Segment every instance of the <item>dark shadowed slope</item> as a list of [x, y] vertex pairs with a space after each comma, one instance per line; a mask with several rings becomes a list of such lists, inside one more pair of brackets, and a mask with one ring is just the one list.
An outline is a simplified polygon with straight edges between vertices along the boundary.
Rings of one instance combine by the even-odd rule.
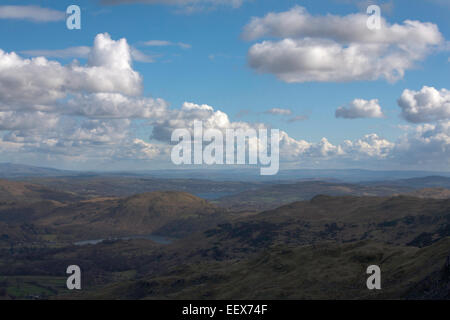
[[213, 241], [218, 243], [218, 250], [227, 250], [231, 247], [240, 248], [244, 252], [276, 243], [298, 244], [302, 245], [327, 240], [345, 242], [369, 239], [403, 245], [423, 246], [432, 244], [442, 238], [450, 235], [450, 199], [441, 200], [435, 199], [425, 199], [403, 196], [387, 198], [373, 197], [357, 197], [349, 196], [343, 197], [317, 196], [309, 201], [296, 202], [252, 216], [243, 218], [231, 223], [221, 224], [217, 228], [207, 231], [207, 235]]
[[[450, 244], [449, 237], [427, 248], [403, 247], [368, 241], [361, 241], [347, 244], [323, 243], [316, 245], [295, 246], [277, 245], [268, 247], [257, 255], [238, 260], [216, 261], [204, 261], [192, 264], [182, 264], [156, 275], [144, 277], [137, 280], [125, 281], [88, 291], [61, 296], [61, 298], [130, 299], [377, 299], [428, 298], [426, 289], [435, 291], [435, 298], [448, 298], [448, 291], [442, 292], [449, 284], [444, 267]], [[367, 275], [365, 270], [371, 264], [379, 265], [382, 271], [382, 290], [369, 291], [366, 286]], [[440, 281], [434, 288], [425, 283], [431, 276]]]

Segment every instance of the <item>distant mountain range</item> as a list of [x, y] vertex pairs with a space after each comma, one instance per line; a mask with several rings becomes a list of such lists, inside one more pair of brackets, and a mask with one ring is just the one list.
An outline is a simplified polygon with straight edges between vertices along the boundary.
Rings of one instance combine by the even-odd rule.
[[145, 176], [149, 177], [169, 179], [199, 179], [215, 181], [233, 181], [274, 182], [300, 180], [313, 180], [351, 182], [372, 181], [382, 181], [417, 178], [432, 176], [450, 177], [450, 172], [416, 171], [376, 171], [360, 169], [307, 169], [281, 170], [277, 175], [271, 176], [259, 176], [259, 169], [254, 168], [234, 169], [178, 169], [174, 170], [120, 171], [85, 171], [63, 170], [45, 167], [40, 167], [21, 164], [7, 163], [0, 163], [0, 178], [14, 179], [18, 178], [29, 177], [96, 176], [122, 176], [141, 177]]
[[[389, 181], [389, 185], [396, 186], [410, 187], [419, 188], [450, 188], [450, 178], [446, 176], [424, 176], [426, 177], [421, 177]], [[385, 183], [378, 181], [376, 182], [368, 182], [367, 185], [379, 185]]]
[[211, 169], [190, 169], [168, 170], [149, 171], [135, 172], [135, 174], [150, 175], [155, 177], [174, 178], [183, 178], [204, 179], [216, 181], [224, 181], [277, 182], [299, 180], [313, 180], [349, 182], [353, 183], [364, 181], [383, 181], [433, 176], [437, 176], [450, 177], [450, 172], [416, 171], [378, 171], [359, 169], [308, 169], [280, 170], [278, 174], [273, 176], [261, 176], [258, 169], [247, 168], [249, 169], [225, 169], [221, 170]]
[[[400, 172], [356, 170], [296, 170], [280, 173], [280, 177], [269, 180], [250, 180], [249, 171], [233, 170], [218, 171], [214, 170], [206, 170], [200, 171], [190, 170], [154, 171], [136, 173], [116, 172], [79, 172], [4, 163], [0, 165], [0, 177], [25, 183], [25, 186], [13, 185], [11, 181], [3, 181], [0, 185], [4, 187], [0, 199], [10, 200], [14, 199], [26, 202], [33, 201], [37, 198], [54, 200], [70, 198], [72, 193], [79, 197], [89, 198], [102, 197], [126, 197], [141, 193], [159, 191], [169, 191], [188, 192], [199, 197], [213, 201], [216, 205], [235, 211], [258, 211], [272, 209], [282, 205], [296, 201], [309, 200], [317, 195], [343, 196], [347, 195], [366, 196], [389, 196], [404, 194], [424, 198], [448, 198], [450, 191], [450, 176], [426, 175], [430, 172], [404, 171]], [[46, 198], [50, 193], [48, 189], [60, 191], [57, 197]], [[6, 188], [19, 188], [14, 192], [7, 192]], [[24, 196], [17, 198], [17, 192], [22, 192]], [[358, 180], [361, 182], [348, 182], [347, 180]], [[398, 179], [394, 177], [409, 177]], [[287, 175], [289, 179], [282, 179]]]
[[79, 174], [76, 171], [62, 170], [52, 168], [32, 166], [20, 164], [6, 163], [0, 163], [0, 178], [6, 178], [29, 177], [37, 177], [60, 176], [71, 176]]

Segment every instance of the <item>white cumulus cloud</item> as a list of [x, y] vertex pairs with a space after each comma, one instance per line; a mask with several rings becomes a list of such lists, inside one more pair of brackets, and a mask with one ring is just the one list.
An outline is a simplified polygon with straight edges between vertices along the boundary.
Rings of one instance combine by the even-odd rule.
[[5, 111], [0, 111], [0, 130], [24, 130], [36, 128], [36, 125], [47, 129], [55, 127], [58, 124], [59, 118], [57, 115], [45, 113], [40, 111], [34, 112], [27, 112]]
[[[49, 50], [45, 49], [29, 50], [25, 50], [21, 51], [22, 54], [30, 56], [43, 56], [47, 58], [88, 58], [91, 52], [91, 48], [86, 46], [79, 46], [75, 47], [71, 47], [63, 49]], [[134, 61], [149, 63], [154, 62], [154, 58], [152, 56], [148, 55], [133, 47], [131, 47], [131, 56]]]
[[398, 100], [398, 104], [402, 110], [402, 114], [403, 118], [412, 123], [419, 123], [432, 122], [442, 120], [450, 120], [450, 91], [446, 89], [439, 90], [432, 87], [424, 86], [420, 91], [408, 90], [409, 89], [404, 90], [401, 96]]
[[435, 124], [426, 124], [418, 125], [413, 131], [406, 134], [400, 139], [395, 148], [395, 159], [402, 164], [432, 168], [434, 170], [447, 170], [450, 165], [450, 121], [442, 121]]
[[355, 99], [346, 107], [340, 107], [336, 110], [335, 114], [336, 118], [356, 119], [357, 118], [380, 118], [385, 117], [379, 104], [378, 99], [367, 100], [361, 99]]
[[62, 65], [58, 62], [49, 60], [44, 57], [38, 57], [30, 59], [25, 59], [13, 52], [7, 53], [0, 49], [0, 110], [13, 107], [17, 109], [40, 110], [47, 110], [59, 100], [66, 98], [68, 94], [79, 93], [96, 93], [100, 92], [119, 93], [127, 95], [137, 95], [141, 93], [142, 81], [140, 74], [132, 69], [130, 49], [125, 39], [113, 41], [108, 34], [98, 34], [95, 39], [94, 45], [88, 57], [88, 63], [84, 66], [74, 63], [67, 65]]
[[[65, 65], [44, 57], [25, 59], [13, 52], [0, 51], [0, 152], [8, 159], [33, 159], [58, 163], [62, 161], [98, 164], [106, 164], [122, 161], [160, 161], [170, 163], [170, 138], [174, 129], [183, 128], [192, 130], [194, 121], [201, 120], [206, 129], [271, 129], [267, 124], [231, 120], [227, 113], [207, 104], [186, 102], [179, 108], [171, 109], [163, 99], [142, 96], [142, 78], [132, 65], [132, 49], [125, 39], [114, 40], [107, 34], [98, 34], [93, 47], [81, 52], [87, 59], [85, 66], [75, 62]], [[322, 162], [352, 164], [380, 163], [401, 166], [405, 164], [448, 168], [450, 156], [450, 127], [448, 107], [449, 90], [425, 87], [419, 92], [405, 90], [399, 102], [405, 117], [412, 122], [436, 122], [419, 125], [409, 130], [397, 141], [391, 141], [375, 133], [369, 133], [360, 138], [339, 142], [330, 137], [324, 137], [318, 141], [309, 141], [291, 136], [280, 130], [280, 161], [308, 166]], [[383, 113], [376, 99], [370, 100], [356, 99], [336, 114], [348, 118], [363, 117], [381, 117]], [[274, 108], [268, 111], [272, 114], [287, 115], [286, 119], [304, 120], [301, 116], [294, 117], [289, 109]], [[152, 135], [153, 140], [147, 141], [137, 134], [136, 125], [148, 125], [148, 135]], [[251, 149], [257, 147], [259, 141], [253, 140], [248, 142]], [[313, 70], [320, 65], [320, 61], [313, 62], [310, 66]], [[61, 57], [68, 52], [60, 52]]]
[[164, 100], [145, 97], [131, 97], [117, 93], [94, 93], [92, 94], [78, 94], [64, 104], [61, 108], [66, 108], [62, 111], [71, 114], [80, 115], [92, 118], [126, 118], [131, 119], [135, 118], [146, 119], [152, 118], [159, 119], [166, 116], [168, 105]]
[[367, 15], [363, 14], [314, 16], [308, 13], [305, 8], [297, 6], [286, 12], [270, 13], [262, 18], [253, 18], [249, 24], [244, 28], [243, 37], [248, 40], [255, 40], [262, 37], [281, 38], [281, 40], [268, 40], [252, 45], [248, 53], [249, 65], [258, 72], [275, 74], [280, 80], [290, 83], [315, 81], [326, 82], [337, 82], [385, 79], [390, 82], [395, 82], [404, 76], [405, 71], [413, 67], [415, 63], [422, 60], [435, 48], [443, 44], [444, 40], [436, 24], [407, 20], [400, 24], [389, 24], [385, 19], [381, 17], [381, 30], [369, 30], [366, 25]]
[[363, 155], [371, 157], [382, 158], [387, 158], [395, 147], [395, 143], [391, 142], [386, 139], [380, 137], [376, 134], [367, 134], [361, 139], [357, 139], [356, 141], [352, 141], [348, 140], [344, 141], [342, 148], [343, 148], [344, 152], [358, 156]]

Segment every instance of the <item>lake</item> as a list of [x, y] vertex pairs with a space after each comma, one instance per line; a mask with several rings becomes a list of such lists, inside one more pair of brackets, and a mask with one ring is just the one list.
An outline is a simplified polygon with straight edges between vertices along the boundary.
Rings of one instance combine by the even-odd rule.
[[117, 237], [104, 239], [100, 239], [86, 240], [74, 242], [74, 245], [80, 246], [87, 245], [91, 244], [92, 245], [98, 244], [104, 241], [113, 240], [124, 240], [141, 239], [145, 239], [153, 241], [157, 243], [166, 245], [172, 243], [173, 239], [167, 238], [162, 236], [149, 234], [151, 235], [137, 235], [122, 237]]

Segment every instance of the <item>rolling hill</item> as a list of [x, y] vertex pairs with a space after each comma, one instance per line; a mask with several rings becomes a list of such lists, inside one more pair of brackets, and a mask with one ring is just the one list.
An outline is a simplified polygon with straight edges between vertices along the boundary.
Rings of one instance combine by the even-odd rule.
[[5, 180], [0, 179], [0, 203], [5, 204], [16, 203], [20, 204], [37, 202], [42, 201], [72, 202], [81, 200], [85, 198], [71, 192], [54, 190], [40, 185], [30, 183]]
[[213, 225], [221, 218], [222, 210], [202, 199], [187, 193], [181, 192], [155, 192], [140, 194], [125, 198], [103, 198], [87, 200], [55, 209], [50, 215], [34, 222], [38, 225], [53, 228], [62, 234], [71, 235], [79, 240], [90, 239], [97, 237], [123, 236], [156, 233], [162, 233], [167, 236], [180, 236], [194, 232]]
[[436, 187], [434, 188], [426, 188], [414, 191], [406, 194], [407, 195], [415, 197], [425, 198], [440, 199], [446, 199], [450, 198], [450, 189]]
[[254, 189], [223, 197], [213, 201], [218, 205], [236, 211], [259, 211], [272, 209], [296, 201], [309, 200], [317, 195], [343, 196], [347, 195], [360, 196], [390, 196], [395, 194], [411, 192], [414, 188], [402, 185], [390, 186], [392, 185], [376, 185], [370, 186], [355, 184], [339, 183], [335, 183], [323, 181], [302, 181], [300, 182], [269, 185], [258, 189]]

